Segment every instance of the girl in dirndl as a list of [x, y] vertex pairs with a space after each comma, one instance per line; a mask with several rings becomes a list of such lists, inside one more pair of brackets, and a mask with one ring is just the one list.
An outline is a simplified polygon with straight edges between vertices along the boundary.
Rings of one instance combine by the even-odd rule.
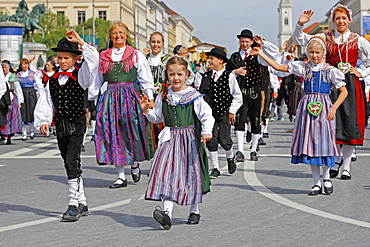
[[211, 108], [204, 100], [202, 95], [195, 89], [186, 85], [186, 79], [189, 77], [188, 64], [184, 58], [175, 56], [168, 60], [166, 67], [166, 74], [167, 80], [170, 84], [169, 88], [164, 88], [164, 92], [159, 94], [155, 102], [154, 108], [150, 110], [148, 99], [144, 94], [141, 97], [141, 106], [145, 115], [150, 122], [157, 123], [164, 123], [165, 127], [160, 134], [158, 146], [152, 161], [147, 190], [145, 195], [145, 199], [150, 200], [163, 201], [163, 211], [159, 206], [154, 210], [153, 215], [154, 219], [160, 223], [166, 230], [171, 228], [171, 220], [174, 203], [181, 205], [191, 205], [187, 224], [198, 224], [200, 219], [198, 204], [202, 202], [202, 195], [210, 191], [210, 180], [208, 172], [208, 162], [206, 153], [204, 147], [205, 143], [212, 138], [212, 132], [214, 121]]
[[[340, 155], [336, 143], [336, 126], [335, 117], [336, 111], [348, 95], [344, 80], [344, 74], [336, 68], [324, 62], [324, 57], [326, 53], [325, 39], [315, 36], [309, 40], [307, 47], [307, 51], [310, 61], [306, 64], [301, 61], [296, 61], [292, 62], [288, 65], [281, 65], [269, 58], [259, 50], [254, 50], [254, 55], [259, 55], [269, 63], [274, 69], [291, 73], [304, 77], [304, 96], [300, 101], [297, 110], [292, 142], [291, 149], [291, 162], [295, 164], [301, 163], [310, 164], [314, 183], [314, 185], [308, 195], [315, 195], [322, 194], [322, 184], [320, 178], [320, 166], [322, 167], [323, 173], [323, 186], [326, 194], [331, 194], [333, 191], [333, 187], [330, 177], [330, 167], [335, 167], [335, 156]], [[329, 97], [330, 91], [332, 84], [340, 93], [333, 105]]]

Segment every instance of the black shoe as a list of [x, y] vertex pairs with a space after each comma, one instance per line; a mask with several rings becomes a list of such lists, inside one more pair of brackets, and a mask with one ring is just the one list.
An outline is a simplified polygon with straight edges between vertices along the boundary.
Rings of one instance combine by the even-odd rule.
[[211, 179], [216, 179], [220, 177], [220, 171], [216, 168], [212, 169], [212, 170], [209, 176], [210, 176]]
[[[139, 182], [141, 177], [141, 169], [139, 167], [140, 164], [138, 164], [137, 167], [133, 168], [132, 166], [131, 169], [131, 175], [134, 182]], [[135, 168], [139, 168], [139, 173], [137, 174], [133, 174], [132, 171], [133, 169], [137, 169]]]
[[251, 152], [250, 155], [250, 161], [258, 161], [258, 157], [256, 152]]
[[12, 143], [11, 144], [11, 139], [9, 138], [7, 138], [7, 140], [5, 144], [7, 145], [11, 145]]
[[81, 217], [86, 216], [90, 215], [89, 214], [88, 207], [87, 205], [79, 204], [78, 209], [80, 211], [80, 215]]
[[259, 138], [258, 143], [258, 145], [266, 145], [266, 142], [261, 138]]
[[62, 218], [65, 220], [72, 221], [78, 221], [80, 216], [80, 212], [77, 206], [73, 205], [68, 205], [68, 207], [65, 213], [64, 213]]
[[230, 158], [232, 159], [227, 159], [228, 169], [229, 174], [231, 174], [235, 173], [237, 167], [236, 166], [234, 158]]
[[120, 178], [116, 179], [119, 180], [123, 181], [121, 182], [123, 183], [116, 183], [116, 182], [110, 185], [109, 188], [113, 189], [116, 188], [127, 187], [127, 180], [128, 179], [124, 180]]
[[[351, 175], [349, 171], [345, 170], [342, 171], [341, 179], [344, 180], [350, 180], [351, 179]], [[349, 174], [347, 175], [343, 174], [343, 172], [347, 172]]]
[[156, 221], [160, 223], [164, 229], [168, 230], [170, 229], [172, 225], [171, 220], [169, 216], [167, 211], [162, 211], [162, 209], [158, 206], [157, 206], [153, 213], [153, 217]]
[[235, 155], [235, 160], [238, 162], [244, 162], [245, 158], [243, 153], [239, 151], [237, 151]]
[[357, 158], [356, 153], [353, 153], [352, 158], [351, 156], [351, 161], [355, 162], [356, 160], [357, 162]]
[[83, 144], [81, 147], [81, 151], [84, 152], [85, 152], [85, 146]]
[[30, 139], [33, 140], [34, 138], [34, 132], [30, 132]]
[[189, 224], [198, 224], [200, 220], [200, 214], [190, 213], [190, 216], [189, 214], [188, 219], [186, 223]]
[[247, 131], [246, 137], [246, 141], [247, 143], [251, 142], [252, 138], [252, 135], [250, 131]]
[[263, 138], [269, 138], [269, 134], [267, 133], [263, 133]]
[[90, 140], [93, 141], [94, 141], [94, 136], [93, 134]]
[[334, 178], [337, 177], [338, 174], [341, 166], [342, 166], [343, 162], [343, 157], [339, 163], [336, 162], [334, 163], [338, 165], [338, 169], [336, 170], [330, 169], [329, 174], [330, 172], [330, 178]]
[[[322, 194], [322, 188], [320, 186], [316, 185], [314, 185], [308, 195], [312, 195], [312, 196], [320, 194]], [[314, 188], [318, 188], [319, 189], [314, 189]]]
[[[323, 182], [324, 186], [324, 191], [326, 194], [330, 194], [333, 193], [333, 185], [331, 180], [329, 179], [325, 179], [323, 180], [324, 184]], [[327, 187], [325, 186], [325, 182], [329, 182], [331, 183], [331, 187]]]

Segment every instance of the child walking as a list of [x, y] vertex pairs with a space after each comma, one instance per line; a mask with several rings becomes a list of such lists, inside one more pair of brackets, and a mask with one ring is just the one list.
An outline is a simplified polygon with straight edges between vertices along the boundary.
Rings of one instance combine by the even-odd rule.
[[233, 142], [231, 138], [231, 124], [235, 122], [236, 118], [236, 113], [243, 103], [242, 94], [234, 72], [227, 72], [224, 65], [228, 60], [226, 56], [226, 52], [220, 48], [213, 48], [211, 51], [206, 53], [210, 65], [212, 69], [200, 77], [196, 77], [194, 85], [199, 92], [205, 95], [205, 99], [212, 109], [212, 114], [215, 119], [215, 122], [212, 134], [212, 139], [207, 142], [211, 163], [210, 179], [215, 179], [220, 177], [220, 169], [218, 159], [218, 145], [220, 144], [226, 151], [226, 155], [228, 167], [228, 172], [231, 174], [235, 173], [237, 167], [236, 167], [233, 150]]
[[[60, 66], [59, 72], [52, 76], [47, 84], [36, 105], [35, 112], [35, 127], [40, 130], [40, 134], [47, 135], [49, 132], [49, 128], [54, 115], [58, 145], [61, 155], [63, 159], [68, 179], [70, 200], [69, 201], [67, 210], [63, 215], [63, 219], [70, 221], [77, 221], [82, 216], [88, 215], [88, 209], [83, 186], [80, 154], [83, 139], [86, 128], [86, 121], [84, 101], [84, 95], [85, 91], [93, 82], [97, 73], [99, 57], [99, 54], [95, 48], [87, 44], [73, 29], [65, 34], [69, 37], [60, 39], [56, 48], [51, 49], [57, 53]], [[83, 54], [84, 61], [80, 67], [73, 66], [81, 53]], [[79, 49], [77, 45], [81, 46], [82, 52]]]
[[[186, 85], [186, 79], [189, 77], [188, 64], [184, 58], [175, 56], [168, 60], [166, 67], [166, 80], [171, 84], [169, 88], [164, 88], [164, 92], [159, 94], [155, 102], [154, 108], [150, 110], [150, 104], [146, 95], [141, 94], [140, 104], [143, 111], [148, 120], [154, 123], [164, 122], [165, 126], [159, 136], [158, 148], [153, 157], [145, 199], [158, 201], [163, 200], [163, 211], [159, 206], [154, 210], [153, 217], [157, 221], [167, 230], [171, 228], [171, 220], [174, 203], [181, 205], [190, 205], [190, 214], [186, 224], [198, 224], [200, 219], [198, 204], [202, 202], [202, 195], [210, 191], [210, 179], [208, 173], [208, 165], [207, 156], [204, 147], [205, 143], [212, 138], [212, 129], [214, 124], [214, 120], [212, 116], [212, 111], [208, 104], [204, 101], [202, 95], [195, 89]], [[201, 124], [201, 133], [199, 130], [198, 124]]]
[[[271, 59], [257, 49], [252, 50], [254, 55], [259, 55], [275, 69], [304, 77], [304, 96], [300, 101], [297, 109], [291, 149], [291, 162], [295, 164], [300, 163], [310, 164], [314, 183], [314, 185], [308, 195], [315, 195], [322, 194], [322, 184], [320, 178], [320, 166], [322, 166], [323, 174], [323, 186], [326, 194], [331, 194], [333, 191], [333, 186], [330, 177], [330, 167], [335, 167], [335, 156], [340, 155], [336, 145], [336, 139], [335, 135], [336, 131], [335, 117], [336, 111], [345, 99], [348, 93], [345, 86], [344, 78], [344, 74], [336, 68], [324, 62], [324, 55], [326, 54], [325, 41], [319, 36], [312, 37], [307, 46], [307, 51], [310, 61], [306, 64], [301, 61], [296, 61], [292, 62], [288, 65], [281, 65]], [[329, 95], [332, 83], [340, 92], [338, 99], [332, 104]]]

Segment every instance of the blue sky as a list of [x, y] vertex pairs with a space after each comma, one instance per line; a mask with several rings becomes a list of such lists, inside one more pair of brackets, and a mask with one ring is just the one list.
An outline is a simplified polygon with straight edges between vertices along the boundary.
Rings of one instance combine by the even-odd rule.
[[[277, 9], [281, 0], [162, 0], [169, 7], [179, 14], [186, 18], [190, 24], [194, 27], [193, 35], [199, 38], [202, 42], [211, 43], [216, 45], [225, 46], [230, 54], [238, 49], [238, 47], [236, 35], [243, 29], [249, 29], [253, 32], [276, 44], [278, 43], [278, 13]], [[310, 23], [318, 22], [325, 19], [325, 13], [329, 11], [339, 0], [292, 0], [293, 8], [293, 24], [295, 24], [300, 15], [304, 10], [311, 9], [316, 11]]]

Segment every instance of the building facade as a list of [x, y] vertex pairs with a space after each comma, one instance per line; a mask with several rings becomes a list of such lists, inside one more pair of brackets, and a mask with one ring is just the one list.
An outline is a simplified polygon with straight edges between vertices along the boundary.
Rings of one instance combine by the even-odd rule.
[[[37, 4], [44, 3], [47, 9], [59, 15], [64, 15], [69, 19], [72, 26], [77, 26], [79, 23], [84, 22], [88, 19], [93, 17], [93, 12], [95, 18], [100, 18], [111, 21], [120, 20], [127, 25], [130, 31], [130, 36], [136, 48], [142, 50], [149, 47], [148, 43], [149, 35], [155, 31], [161, 32], [164, 36], [165, 40], [164, 52], [171, 53], [173, 49], [177, 44], [181, 44], [187, 47], [191, 47], [192, 34], [193, 28], [188, 21], [165, 5], [163, 1], [153, 0], [82, 0], [76, 1], [54, 0], [26, 0], [29, 10]], [[14, 15], [20, 0], [1, 0], [0, 9], [0, 14]], [[99, 34], [96, 34], [97, 38], [99, 38]]]
[[279, 14], [279, 31], [278, 38], [279, 46], [284, 42], [289, 40], [292, 34], [292, 10], [293, 4], [292, 6], [291, 0], [281, 0], [279, 6], [278, 10]]

